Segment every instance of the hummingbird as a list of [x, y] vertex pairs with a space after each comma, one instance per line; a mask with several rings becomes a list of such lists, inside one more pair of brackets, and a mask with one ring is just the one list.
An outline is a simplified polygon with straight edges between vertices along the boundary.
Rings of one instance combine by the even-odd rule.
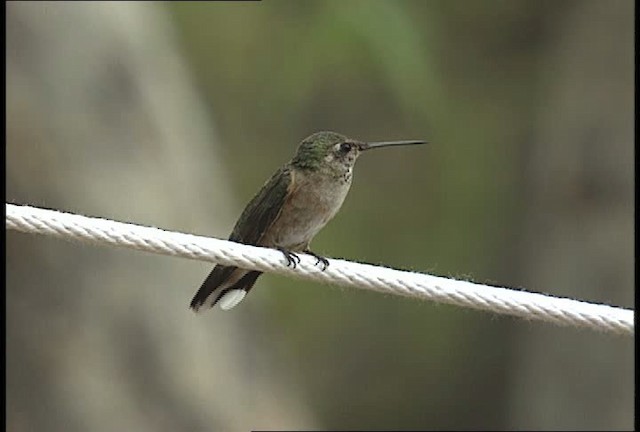
[[[309, 250], [310, 243], [315, 236], [338, 212], [351, 186], [354, 164], [362, 152], [383, 147], [426, 144], [419, 140], [379, 142], [364, 142], [352, 139], [336, 132], [322, 131], [310, 135], [301, 142], [293, 158], [274, 173], [247, 205], [236, 223], [228, 240], [240, 243], [278, 249], [283, 253], [288, 265], [294, 267], [301, 261], [296, 252], [307, 253], [316, 258], [316, 265], [322, 265], [323, 272], [329, 264], [327, 259]], [[231, 309], [239, 303], [251, 289], [262, 272], [217, 264], [209, 274], [191, 301], [190, 306], [195, 312], [218, 305], [224, 310]]]

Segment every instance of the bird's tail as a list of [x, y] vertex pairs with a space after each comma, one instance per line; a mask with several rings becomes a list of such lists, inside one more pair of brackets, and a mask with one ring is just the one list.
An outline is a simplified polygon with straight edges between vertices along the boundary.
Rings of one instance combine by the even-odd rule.
[[202, 284], [190, 303], [190, 308], [197, 312], [204, 308], [211, 308], [227, 293], [233, 290], [240, 290], [248, 293], [255, 283], [257, 279], [262, 273], [258, 271], [250, 271], [234, 267], [217, 265], [211, 272]]

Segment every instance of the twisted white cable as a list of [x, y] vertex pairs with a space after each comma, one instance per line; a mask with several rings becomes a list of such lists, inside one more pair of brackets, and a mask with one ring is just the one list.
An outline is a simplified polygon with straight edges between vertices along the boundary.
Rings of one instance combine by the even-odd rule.
[[288, 266], [281, 252], [276, 250], [240, 244], [228, 241], [162, 230], [157, 228], [147, 227], [26, 206], [22, 206], [6, 203], [6, 228], [29, 233], [45, 234], [65, 239], [74, 239], [99, 244], [127, 247], [145, 251], [206, 261], [323, 282], [429, 300], [530, 319], [535, 319], [568, 326], [585, 327], [606, 332], [630, 335], [634, 334], [634, 311], [627, 309], [528, 292], [490, 286], [459, 280], [341, 260], [332, 259], [328, 268], [324, 271], [317, 265], [314, 257], [300, 254], [301, 261], [295, 269]]

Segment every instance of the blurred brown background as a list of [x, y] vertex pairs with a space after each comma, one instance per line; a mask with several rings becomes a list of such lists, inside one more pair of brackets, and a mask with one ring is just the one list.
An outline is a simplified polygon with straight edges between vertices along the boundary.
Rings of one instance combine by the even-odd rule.
[[[428, 139], [430, 147], [368, 154], [359, 160], [351, 193], [338, 217], [316, 238], [313, 249], [322, 254], [628, 307], [633, 306], [633, 1], [537, 1], [352, 1], [309, 1], [130, 3], [7, 3], [7, 200], [205, 235], [226, 238], [245, 203], [275, 169], [291, 157], [301, 139], [317, 130], [334, 130], [362, 140]], [[10, 431], [216, 430], [283, 429], [633, 429], [633, 340], [356, 290], [339, 289], [267, 274], [238, 309], [195, 316], [186, 306], [210, 268], [209, 264], [8, 232], [7, 237], [7, 424]]]

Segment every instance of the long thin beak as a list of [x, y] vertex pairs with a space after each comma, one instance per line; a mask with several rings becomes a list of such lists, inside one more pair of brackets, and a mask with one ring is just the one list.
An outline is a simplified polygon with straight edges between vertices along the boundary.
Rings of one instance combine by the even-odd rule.
[[360, 146], [360, 150], [363, 151], [378, 148], [393, 146], [419, 145], [428, 143], [426, 141], [412, 140], [407, 140], [405, 141], [392, 141], [384, 142], [362, 143]]

